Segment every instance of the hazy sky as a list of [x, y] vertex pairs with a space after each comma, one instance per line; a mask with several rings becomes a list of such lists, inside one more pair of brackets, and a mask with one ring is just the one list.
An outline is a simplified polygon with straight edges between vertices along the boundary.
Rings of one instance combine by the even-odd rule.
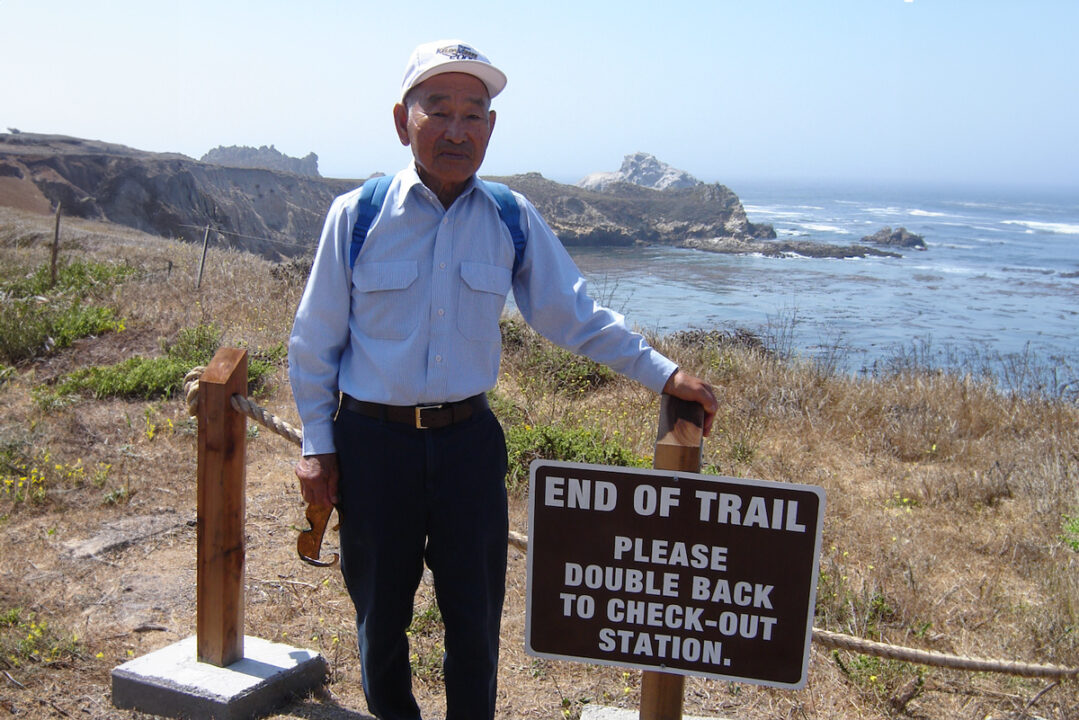
[[535, 171], [560, 181], [575, 181], [589, 172], [617, 169], [626, 153], [643, 150], [706, 181], [836, 179], [873, 181], [966, 182], [1079, 187], [1079, 0], [700, 0], [573, 0], [406, 2], [163, 0], [0, 0], [0, 126], [98, 139], [147, 150], [180, 152], [196, 158], [217, 145], [272, 145], [292, 156], [317, 152], [323, 176], [356, 177], [399, 169], [411, 156], [397, 141], [390, 113], [408, 54], [419, 41], [459, 37], [477, 46], [508, 74], [509, 86], [493, 103], [499, 118], [483, 172], [490, 175]]

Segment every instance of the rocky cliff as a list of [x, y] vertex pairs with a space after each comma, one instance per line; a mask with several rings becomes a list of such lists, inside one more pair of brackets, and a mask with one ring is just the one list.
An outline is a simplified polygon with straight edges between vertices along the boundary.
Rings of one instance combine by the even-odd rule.
[[61, 202], [64, 214], [110, 221], [157, 234], [200, 241], [203, 227], [208, 224], [222, 232], [228, 245], [271, 257], [292, 256], [310, 251], [319, 236], [325, 212], [334, 196], [355, 187], [359, 181], [314, 178], [264, 169], [235, 168], [199, 162], [180, 154], [150, 153], [119, 145], [62, 136], [0, 133], [0, 203], [46, 212]]
[[312, 152], [302, 158], [294, 158], [280, 152], [271, 144], [257, 148], [246, 146], [220, 146], [209, 151], [201, 157], [201, 162], [231, 167], [257, 169], [265, 169], [292, 173], [316, 178], [321, 177], [318, 168], [318, 156]]
[[615, 183], [628, 183], [659, 190], [691, 188], [702, 183], [699, 180], [684, 171], [677, 169], [647, 153], [639, 152], [625, 156], [621, 168], [616, 172], [601, 172], [590, 174], [578, 182], [576, 186], [591, 190], [604, 190]]
[[[16, 133], [0, 135], [0, 203], [48, 213], [60, 201], [65, 214], [116, 222], [150, 232], [198, 241], [207, 223], [222, 233], [228, 244], [272, 258], [311, 252], [319, 236], [324, 215], [333, 197], [355, 187], [360, 181], [316, 178], [266, 169], [226, 167], [176, 154], [150, 153], [119, 145], [62, 136]], [[499, 179], [528, 196], [566, 245], [654, 243], [726, 251], [774, 235], [771, 226], [750, 223], [737, 196], [723, 185], [696, 183], [690, 187], [657, 190], [626, 182], [610, 183], [601, 192], [560, 184], [532, 173]]]

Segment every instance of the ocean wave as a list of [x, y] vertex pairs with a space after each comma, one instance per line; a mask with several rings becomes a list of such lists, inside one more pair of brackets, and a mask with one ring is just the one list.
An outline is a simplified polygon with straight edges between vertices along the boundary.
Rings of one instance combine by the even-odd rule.
[[973, 268], [953, 265], [936, 265], [920, 264], [911, 267], [911, 271], [917, 273], [954, 275], [971, 277], [979, 275], [985, 275], [984, 271]]
[[920, 217], [946, 217], [950, 214], [945, 213], [929, 211], [918, 209], [913, 209], [909, 211], [909, 215]]
[[886, 207], [869, 207], [865, 208], [866, 213], [867, 212], [889, 215], [894, 215], [905, 214], [903, 209], [895, 206], [888, 206]]
[[1002, 272], [1045, 275], [1051, 275], [1056, 274], [1056, 270], [1049, 268], [1034, 266], [1006, 266], [1002, 268]]
[[1044, 232], [1054, 234], [1058, 234], [1079, 235], [1079, 224], [1069, 223], [1061, 223], [1021, 220], [1004, 220], [1002, 224], [1009, 225], [1013, 225], [1027, 228], [1027, 232]]
[[769, 206], [745, 204], [742, 206], [747, 214], [752, 214], [775, 218], [796, 218], [804, 216], [804, 213], [799, 212], [774, 206]]
[[837, 226], [817, 223], [802, 223], [801, 227], [811, 231], [822, 232], [830, 232], [838, 234], [850, 234], [850, 231]]
[[960, 222], [945, 222], [939, 221], [933, 224], [945, 227], [953, 227], [982, 232], [992, 232], [996, 233], [1009, 231], [1008, 229], [997, 227], [993, 227]]
[[954, 205], [966, 208], [979, 209], [995, 209], [999, 207], [999, 203], [995, 203], [972, 201], [943, 200], [941, 204]]

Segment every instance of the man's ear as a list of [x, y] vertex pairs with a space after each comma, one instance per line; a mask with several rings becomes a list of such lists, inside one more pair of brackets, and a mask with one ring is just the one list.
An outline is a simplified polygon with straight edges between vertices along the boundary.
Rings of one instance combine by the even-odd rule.
[[410, 143], [407, 126], [408, 124], [408, 109], [404, 104], [398, 103], [393, 107], [393, 114], [395, 127], [400, 141], [404, 146], [408, 146]]
[[495, 125], [496, 117], [496, 112], [493, 110], [489, 110], [489, 135], [493, 130]]

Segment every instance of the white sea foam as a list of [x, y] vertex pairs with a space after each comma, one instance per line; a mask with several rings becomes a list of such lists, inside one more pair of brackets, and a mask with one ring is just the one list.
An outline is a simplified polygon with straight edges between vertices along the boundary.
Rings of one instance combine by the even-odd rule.
[[983, 202], [967, 201], [945, 200], [944, 204], [961, 206], [962, 207], [976, 209], [987, 209], [996, 208], [997, 204]]
[[840, 227], [832, 225], [813, 223], [802, 223], [801, 227], [811, 231], [822, 232], [830, 232], [840, 234], [850, 234], [850, 231]]
[[934, 223], [944, 227], [955, 227], [984, 232], [1006, 232], [1003, 228], [969, 224], [964, 222], [940, 222]]
[[802, 217], [804, 213], [781, 209], [776, 207], [748, 205], [747, 204], [742, 206], [747, 214], [772, 218], [797, 218]]
[[1027, 228], [1027, 232], [1031, 233], [1036, 231], [1057, 234], [1079, 235], [1079, 224], [1069, 223], [1059, 223], [1019, 220], [1005, 220], [1002, 224], [1019, 226]]
[[945, 217], [949, 215], [946, 213], [936, 212], [923, 210], [919, 209], [913, 209], [909, 211], [909, 214], [913, 216], [924, 217]]
[[943, 274], [949, 275], [972, 276], [983, 271], [967, 267], [952, 265], [941, 265], [922, 264], [912, 266], [910, 269], [917, 272], [930, 273], [938, 275]]

